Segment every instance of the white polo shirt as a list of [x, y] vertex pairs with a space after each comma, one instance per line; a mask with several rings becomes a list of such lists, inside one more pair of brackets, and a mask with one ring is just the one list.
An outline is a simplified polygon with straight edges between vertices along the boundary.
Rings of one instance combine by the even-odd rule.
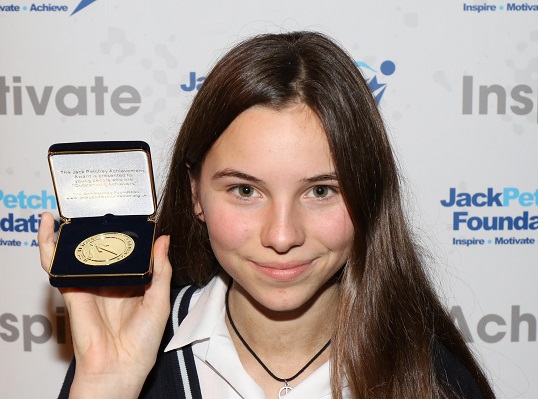
[[[266, 398], [264, 391], [257, 384], [244, 369], [236, 351], [225, 322], [225, 296], [227, 288], [227, 281], [221, 276], [217, 276], [204, 287], [194, 293], [191, 300], [188, 314], [178, 328], [174, 336], [166, 347], [165, 351], [175, 350], [191, 343], [203, 399], [277, 399], [279, 392], [275, 392], [274, 397]], [[291, 383], [293, 390], [286, 395], [285, 399], [331, 399], [330, 372], [330, 362], [326, 362], [299, 384], [295, 386]], [[344, 381], [343, 394], [344, 399], [351, 398], [347, 382]], [[177, 312], [177, 308], [172, 311]]]

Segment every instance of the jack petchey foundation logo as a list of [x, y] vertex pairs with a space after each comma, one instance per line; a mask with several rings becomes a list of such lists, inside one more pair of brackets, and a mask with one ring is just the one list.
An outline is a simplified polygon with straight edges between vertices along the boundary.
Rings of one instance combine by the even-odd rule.
[[81, 0], [75, 7], [73, 4], [78, 2], [66, 1], [59, 3], [24, 3], [20, 2], [16, 3], [0, 3], [0, 15], [22, 13], [54, 14], [62, 13], [66, 13], [72, 16], [98, 0]]
[[472, 4], [464, 2], [462, 9], [465, 12], [477, 13], [482, 15], [487, 14], [503, 12], [515, 12], [519, 13], [524, 12], [538, 12], [538, 3], [526, 2], [509, 2], [503, 3], [499, 2], [494, 4], [485, 2], [478, 4]]
[[[360, 61], [356, 61], [355, 64], [362, 72], [374, 96], [376, 102], [379, 106], [387, 87], [386, 78], [394, 74], [396, 67], [395, 63], [390, 60], [384, 60], [377, 69], [364, 62]], [[198, 91], [201, 87], [206, 77], [194, 71], [190, 71], [186, 79], [179, 84], [181, 91], [187, 92]]]
[[376, 102], [379, 105], [387, 87], [387, 83], [385, 83], [386, 78], [394, 74], [396, 67], [395, 63], [390, 60], [385, 60], [380, 64], [378, 69], [376, 69], [364, 62], [360, 61], [355, 62], [356, 66], [362, 71], [373, 94]]
[[440, 200], [441, 206], [452, 211], [452, 222], [451, 226], [454, 233], [452, 240], [452, 245], [467, 246], [510, 245], [527, 246], [536, 244], [535, 234], [538, 229], [538, 189], [527, 190], [516, 187], [506, 187], [498, 189], [489, 187], [482, 191], [469, 192], [461, 191], [454, 187], [450, 187], [446, 197]]
[[[57, 202], [54, 194], [44, 190], [37, 192], [28, 193], [23, 190], [16, 192], [10, 192], [0, 189], [0, 247], [10, 247], [15, 248], [38, 247], [36, 236], [41, 219], [41, 211], [45, 210], [49, 211], [53, 211], [57, 209]], [[56, 222], [56, 231], [60, 225]]]

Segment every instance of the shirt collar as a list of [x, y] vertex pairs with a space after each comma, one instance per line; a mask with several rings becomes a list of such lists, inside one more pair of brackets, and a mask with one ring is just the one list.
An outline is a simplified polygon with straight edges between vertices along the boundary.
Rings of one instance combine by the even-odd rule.
[[[169, 351], [178, 349], [193, 343], [208, 341], [207, 353], [205, 349], [202, 361], [207, 361], [224, 374], [230, 382], [234, 382], [231, 386], [243, 386], [246, 392], [251, 392], [255, 389], [260, 389], [248, 375], [238, 372], [242, 366], [233, 346], [230, 336], [224, 321], [225, 317], [225, 304], [224, 300], [228, 285], [229, 277], [220, 275], [213, 279], [204, 287], [194, 293], [191, 301], [191, 305], [187, 315], [176, 331], [173, 337], [164, 350]], [[287, 395], [291, 399], [298, 397], [310, 397], [314, 398], [331, 397], [330, 378], [326, 378], [330, 373], [330, 362], [327, 362], [311, 374], [294, 390]], [[349, 397], [348, 383], [344, 376], [343, 383], [343, 390], [344, 398]], [[222, 356], [223, 350], [229, 355]], [[238, 368], [230, 367], [230, 362]]]
[[181, 348], [192, 343], [207, 340], [210, 338], [217, 325], [219, 320], [224, 320], [224, 316], [225, 308], [224, 299], [227, 288], [227, 277], [220, 275], [213, 279], [205, 286], [194, 293], [191, 299], [191, 305], [188, 313], [184, 320], [183, 320], [165, 349], [167, 351]]

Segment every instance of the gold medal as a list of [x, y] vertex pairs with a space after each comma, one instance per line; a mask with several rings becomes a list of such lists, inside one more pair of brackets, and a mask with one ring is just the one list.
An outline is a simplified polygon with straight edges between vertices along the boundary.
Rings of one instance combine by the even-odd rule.
[[86, 265], [95, 266], [104, 266], [113, 264], [126, 258], [133, 253], [135, 245], [134, 240], [129, 236], [125, 234], [116, 232], [99, 233], [87, 238], [78, 244], [75, 250], [75, 255], [78, 260]]

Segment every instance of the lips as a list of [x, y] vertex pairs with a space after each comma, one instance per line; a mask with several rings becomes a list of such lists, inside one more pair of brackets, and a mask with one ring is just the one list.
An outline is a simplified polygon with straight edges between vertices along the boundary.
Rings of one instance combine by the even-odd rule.
[[283, 282], [295, 280], [307, 271], [312, 267], [313, 261], [309, 260], [310, 261], [302, 261], [283, 263], [262, 263], [252, 262], [256, 270], [272, 279]]

